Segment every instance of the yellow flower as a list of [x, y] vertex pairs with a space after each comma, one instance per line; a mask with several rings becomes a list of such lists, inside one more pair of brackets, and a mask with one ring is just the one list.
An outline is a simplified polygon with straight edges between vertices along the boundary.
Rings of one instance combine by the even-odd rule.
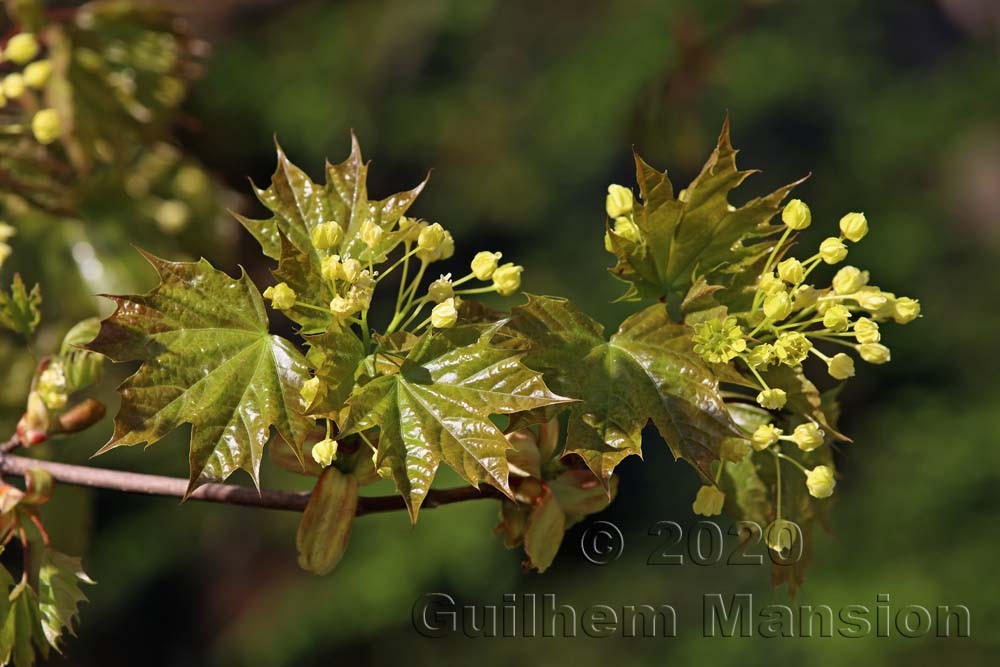
[[614, 232], [617, 236], [624, 238], [633, 243], [639, 243], [641, 240], [641, 233], [638, 227], [631, 218], [622, 216], [615, 219]]
[[870, 343], [878, 343], [880, 340], [880, 333], [878, 324], [868, 318], [861, 317], [854, 325], [853, 331], [858, 342], [863, 344]]
[[471, 263], [471, 270], [476, 279], [482, 281], [486, 281], [490, 279], [498, 266], [498, 261], [503, 255], [499, 252], [492, 252], [484, 251], [476, 254]]
[[888, 296], [876, 287], [863, 287], [852, 295], [860, 307], [871, 312], [877, 311], [884, 307], [889, 301]]
[[838, 353], [830, 359], [827, 366], [830, 376], [839, 380], [845, 380], [855, 375], [855, 370], [853, 358], [844, 353]]
[[782, 363], [789, 366], [796, 366], [802, 363], [807, 357], [812, 344], [806, 336], [799, 332], [795, 331], [781, 333], [774, 343], [774, 353], [776, 358]]
[[798, 199], [793, 199], [786, 204], [782, 211], [781, 217], [784, 224], [791, 229], [796, 231], [806, 229], [811, 223], [811, 212], [809, 208], [805, 203]]
[[5, 48], [4, 53], [6, 58], [17, 64], [23, 65], [34, 59], [37, 55], [39, 51], [39, 45], [34, 34], [30, 33], [20, 33], [10, 38]]
[[745, 350], [747, 346], [742, 329], [738, 325], [735, 317], [709, 319], [695, 325], [692, 338], [694, 351], [707, 361], [714, 363], [724, 363], [729, 361]]
[[634, 203], [634, 197], [631, 190], [621, 185], [612, 184], [608, 188], [608, 194], [606, 198], [606, 211], [609, 217], [613, 219], [627, 215], [632, 211]]
[[451, 273], [443, 275], [437, 280], [431, 283], [428, 288], [428, 298], [436, 303], [440, 303], [454, 296], [454, 290], [452, 286]]
[[823, 315], [823, 325], [831, 331], [840, 332], [847, 329], [850, 319], [850, 311], [845, 306], [837, 304], [829, 308]]
[[324, 438], [313, 446], [311, 453], [312, 457], [316, 463], [324, 467], [329, 467], [336, 458], [338, 447], [338, 441], [328, 438]]
[[756, 398], [758, 404], [767, 409], [778, 410], [784, 407], [787, 399], [786, 391], [776, 388], [771, 388], [760, 392]]
[[[422, 229], [419, 234], [417, 243], [419, 250], [418, 255], [424, 262], [436, 261], [440, 259], [446, 259], [445, 252], [447, 250], [448, 240], [452, 236], [438, 223], [434, 223]], [[451, 241], [453, 251], [453, 240], [452, 243]]]
[[346, 318], [357, 312], [357, 305], [353, 299], [337, 295], [333, 298], [329, 305], [330, 310], [333, 315], [340, 319]]
[[752, 448], [756, 451], [763, 451], [772, 445], [777, 442], [782, 433], [780, 429], [776, 428], [774, 424], [763, 424], [756, 429], [750, 439]]
[[862, 359], [869, 363], [878, 365], [886, 363], [891, 360], [891, 354], [889, 348], [884, 345], [877, 343], [862, 344], [857, 346], [858, 351]]
[[835, 293], [839, 295], [848, 295], [854, 293], [866, 285], [869, 279], [868, 272], [864, 272], [853, 266], [843, 266], [835, 275], [832, 282], [832, 286]]
[[824, 262], [832, 265], [844, 260], [847, 256], [848, 252], [846, 245], [838, 238], [834, 237], [828, 237], [820, 244], [819, 253]]
[[749, 451], [746, 440], [741, 438], [733, 437], [724, 439], [720, 448], [720, 459], [723, 461], [737, 463], [743, 460]]
[[859, 242], [868, 232], [868, 224], [864, 213], [853, 212], [847, 214], [840, 219], [839, 226], [841, 231], [845, 238], [853, 242]]
[[433, 327], [440, 329], [450, 328], [456, 324], [458, 315], [454, 298], [449, 298], [435, 306], [431, 313], [431, 323]]
[[806, 482], [809, 493], [814, 497], [819, 499], [826, 498], [832, 495], [836, 483], [832, 469], [825, 465], [820, 465], [806, 472]]
[[747, 363], [755, 369], [765, 368], [772, 364], [777, 362], [773, 345], [767, 343], [763, 343], [751, 349], [746, 358]]
[[703, 485], [699, 490], [693, 505], [693, 509], [694, 513], [705, 516], [713, 516], [721, 513], [725, 498], [725, 494], [715, 486], [709, 485]]
[[26, 85], [23, 76], [19, 73], [11, 73], [4, 77], [2, 84], [2, 91], [4, 96], [9, 99], [15, 99], [20, 97], [26, 90]]
[[47, 60], [41, 60], [31, 63], [25, 67], [23, 74], [24, 80], [27, 86], [36, 89], [42, 89], [46, 84], [51, 76], [52, 70], [52, 66], [51, 61]]
[[307, 407], [311, 405], [318, 394], [321, 387], [321, 381], [318, 377], [314, 377], [304, 382], [300, 390], [300, 394], [304, 401]]
[[770, 271], [761, 275], [758, 280], [758, 291], [766, 295], [778, 291], [784, 291], [785, 287], [783, 281], [775, 275], [774, 271]]
[[524, 269], [523, 267], [512, 263], [507, 263], [497, 268], [493, 274], [492, 278], [494, 287], [500, 295], [507, 296], [513, 294], [520, 288], [521, 280], [521, 274]]
[[40, 110], [35, 113], [32, 120], [32, 131], [37, 141], [46, 145], [52, 143], [61, 136], [61, 122], [57, 110], [49, 108]]
[[777, 267], [778, 274], [782, 280], [796, 286], [804, 280], [804, 270], [800, 261], [795, 258], [788, 258], [779, 263]]
[[332, 255], [323, 258], [321, 265], [321, 274], [324, 280], [331, 283], [335, 281], [343, 278], [343, 269], [339, 255]]
[[68, 401], [68, 387], [64, 364], [59, 362], [52, 362], [39, 374], [35, 389], [48, 409], [59, 410], [65, 407]]
[[800, 310], [815, 305], [819, 297], [819, 291], [810, 285], [800, 285], [793, 290], [791, 294], [793, 302], [793, 309]]
[[370, 220], [366, 220], [362, 225], [360, 230], [359, 237], [364, 244], [370, 248], [376, 248], [382, 240], [384, 232], [380, 226]]
[[768, 319], [776, 322], [784, 319], [791, 313], [792, 303], [786, 291], [775, 291], [765, 298], [763, 306], [763, 311]]
[[294, 307], [297, 297], [297, 293], [284, 282], [281, 282], [274, 286], [269, 287], [263, 292], [263, 296], [271, 300], [272, 307], [279, 310], [286, 310]]
[[823, 444], [825, 433], [815, 423], [807, 422], [796, 427], [791, 437], [797, 446], [802, 450], [808, 452], [817, 448]]
[[920, 305], [917, 300], [907, 297], [900, 297], [894, 301], [892, 317], [898, 324], [906, 324], [915, 319], [920, 315]]
[[343, 236], [343, 232], [340, 226], [335, 223], [322, 223], [313, 228], [310, 235], [310, 239], [313, 246], [318, 249], [324, 250], [337, 247], [341, 241]]
[[362, 273], [362, 266], [359, 260], [351, 258], [343, 261], [340, 266], [340, 278], [347, 282], [352, 284], [358, 280]]
[[783, 519], [779, 519], [769, 524], [765, 531], [765, 537], [768, 547], [777, 552], [781, 553], [789, 549], [793, 546], [795, 538], [799, 530], [797, 524]]

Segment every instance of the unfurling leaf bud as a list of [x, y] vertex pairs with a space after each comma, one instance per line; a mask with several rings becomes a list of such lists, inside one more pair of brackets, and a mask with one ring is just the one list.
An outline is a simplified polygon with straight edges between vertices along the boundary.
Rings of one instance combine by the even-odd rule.
[[809, 208], [805, 203], [798, 199], [793, 199], [786, 204], [782, 211], [781, 217], [784, 224], [792, 230], [802, 230], [807, 228], [811, 223], [811, 212]]
[[860, 355], [863, 360], [869, 363], [879, 365], [889, 362], [891, 358], [891, 354], [889, 348], [884, 345], [877, 343], [860, 344], [857, 348]]
[[894, 301], [892, 316], [895, 321], [900, 324], [906, 324], [917, 318], [920, 314], [920, 305], [917, 300], [907, 297], [900, 297]]
[[325, 438], [314, 445], [311, 452], [312, 457], [316, 463], [324, 467], [329, 467], [336, 458], [338, 447], [338, 442], [330, 438]]
[[861, 318], [855, 323], [853, 331], [858, 342], [864, 344], [880, 342], [880, 333], [878, 324], [868, 318]]
[[836, 483], [832, 469], [825, 465], [820, 465], [806, 472], [806, 485], [811, 496], [821, 499], [826, 498], [832, 495]]
[[496, 252], [483, 251], [476, 254], [471, 263], [471, 270], [476, 279], [482, 281], [490, 280], [498, 266], [498, 260], [502, 257], [502, 253]]
[[779, 291], [771, 294], [764, 299], [763, 310], [768, 319], [776, 322], [785, 319], [791, 312], [792, 306], [791, 301], [786, 291]]
[[49, 108], [40, 110], [34, 114], [31, 125], [33, 134], [37, 141], [44, 145], [50, 144], [61, 136], [61, 122], [57, 110]]
[[786, 391], [778, 388], [770, 388], [759, 392], [756, 398], [757, 403], [766, 409], [773, 410], [778, 410], [784, 407], [787, 399]]
[[693, 509], [694, 513], [704, 516], [712, 516], [720, 514], [724, 504], [725, 494], [715, 486], [709, 485], [703, 485], [699, 490], [693, 505]]
[[840, 380], [845, 380], [855, 375], [854, 359], [845, 353], [838, 353], [830, 359], [827, 365], [828, 371], [831, 377]]
[[846, 245], [838, 238], [834, 237], [829, 237], [820, 244], [819, 253], [824, 262], [832, 265], [844, 260], [847, 256], [848, 252]]
[[442, 276], [437, 280], [433, 281], [428, 288], [428, 298], [435, 303], [440, 303], [454, 296], [454, 291], [451, 279], [451, 273]]
[[431, 313], [431, 323], [433, 327], [440, 329], [450, 328], [456, 324], [458, 315], [454, 298], [449, 298], [435, 306]]
[[835, 293], [839, 295], [848, 295], [856, 292], [867, 284], [869, 278], [868, 274], [853, 266], [843, 266], [835, 275], [832, 281], [832, 286]]
[[384, 233], [383, 229], [379, 225], [367, 219], [362, 225], [360, 231], [360, 237], [361, 241], [370, 248], [376, 248], [382, 240]]
[[608, 193], [606, 199], [606, 211], [608, 216], [613, 219], [627, 215], [633, 210], [634, 202], [634, 196], [630, 189], [620, 185], [613, 184], [608, 187]]
[[796, 524], [790, 521], [782, 519], [778, 519], [770, 524], [765, 531], [765, 537], [768, 547], [776, 552], [781, 553], [791, 548], [798, 532], [798, 528]]
[[343, 232], [340, 226], [336, 223], [322, 223], [313, 228], [310, 235], [310, 239], [313, 246], [318, 249], [323, 250], [334, 248], [340, 244], [343, 236]]
[[52, 63], [48, 60], [40, 60], [30, 64], [25, 67], [23, 75], [24, 81], [27, 86], [37, 90], [44, 88], [51, 76], [52, 70]]
[[291, 309], [296, 304], [297, 295], [295, 291], [284, 282], [281, 282], [274, 286], [271, 286], [265, 289], [263, 296], [271, 301], [272, 307], [278, 310], [284, 310]]
[[521, 274], [524, 269], [523, 267], [512, 263], [507, 263], [497, 268], [492, 277], [494, 287], [500, 295], [508, 296], [514, 293], [520, 288], [521, 280]]
[[779, 263], [777, 267], [778, 274], [781, 279], [786, 282], [793, 285], [797, 285], [803, 281], [805, 276], [803, 267], [800, 261], [795, 258], [788, 258]]
[[782, 431], [773, 424], [763, 424], [757, 428], [750, 439], [752, 448], [756, 451], [763, 451], [778, 441]]
[[825, 433], [815, 423], [807, 422], [796, 427], [791, 437], [797, 446], [802, 450], [807, 452], [815, 449], [823, 444]]
[[37, 55], [39, 51], [39, 44], [34, 34], [30, 33], [19, 33], [9, 39], [4, 50], [4, 56], [11, 61], [17, 64], [22, 65], [34, 59]]
[[868, 232], [868, 224], [864, 214], [857, 212], [851, 212], [842, 217], [839, 223], [840, 229], [845, 238], [853, 242], [859, 242]]
[[842, 305], [838, 304], [832, 306], [827, 309], [823, 316], [823, 325], [832, 332], [841, 332], [847, 329], [851, 315], [849, 309]]

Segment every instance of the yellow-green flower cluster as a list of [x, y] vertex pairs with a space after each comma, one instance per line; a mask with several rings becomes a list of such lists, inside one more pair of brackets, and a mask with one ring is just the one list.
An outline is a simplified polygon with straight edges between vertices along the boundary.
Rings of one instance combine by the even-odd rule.
[[14, 71], [9, 71], [0, 78], [0, 108], [5, 107], [10, 102], [31, 98], [24, 108], [34, 110], [29, 123], [7, 127], [8, 132], [25, 132], [30, 130], [37, 141], [43, 144], [50, 144], [58, 139], [62, 132], [62, 123], [59, 114], [55, 109], [47, 108], [38, 109], [37, 97], [31, 91], [39, 91], [45, 88], [51, 77], [53, 68], [49, 59], [35, 59], [40, 55], [41, 47], [34, 33], [26, 33], [13, 34], [3, 48], [2, 63], [14, 66]]
[[[634, 196], [631, 190], [621, 185], [611, 184], [608, 189], [606, 200], [606, 213], [612, 221], [612, 230], [614, 235], [631, 243], [636, 244], [643, 242], [640, 231], [633, 218]], [[605, 233], [605, 248], [611, 253], [613, 248], [611, 234]]]

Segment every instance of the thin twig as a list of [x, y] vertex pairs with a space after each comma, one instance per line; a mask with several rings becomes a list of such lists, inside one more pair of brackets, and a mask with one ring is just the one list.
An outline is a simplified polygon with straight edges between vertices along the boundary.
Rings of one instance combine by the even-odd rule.
[[[187, 479], [120, 471], [40, 460], [3, 453], [0, 445], [0, 473], [23, 476], [30, 469], [39, 468], [48, 472], [58, 482], [94, 488], [149, 495], [183, 498], [188, 487]], [[190, 499], [212, 502], [301, 512], [306, 508], [310, 493], [260, 489], [229, 484], [208, 483], [201, 486], [189, 496]], [[422, 505], [423, 509], [471, 500], [504, 497], [491, 487], [475, 488], [470, 486], [448, 489], [430, 490]], [[401, 496], [360, 497], [357, 509], [357, 516], [407, 509]]]

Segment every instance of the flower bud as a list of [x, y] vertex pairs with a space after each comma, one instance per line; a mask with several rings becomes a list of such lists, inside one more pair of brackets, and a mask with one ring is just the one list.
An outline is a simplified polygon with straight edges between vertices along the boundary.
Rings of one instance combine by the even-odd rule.
[[434, 223], [422, 229], [419, 234], [418, 238], [419, 256], [426, 261], [435, 261], [442, 258], [442, 251], [446, 243], [446, 238], [451, 235], [438, 223]]
[[798, 526], [789, 520], [779, 519], [769, 524], [765, 531], [765, 537], [768, 547], [780, 554], [790, 549], [793, 545], [799, 530]]
[[492, 277], [494, 286], [499, 294], [504, 296], [508, 296], [514, 293], [520, 288], [521, 280], [521, 274], [524, 270], [522, 266], [507, 263], [497, 268]]
[[281, 282], [274, 286], [266, 288], [263, 294], [264, 298], [270, 299], [272, 307], [278, 310], [285, 310], [294, 307], [297, 297], [297, 293], [284, 282]]
[[844, 380], [854, 376], [855, 372], [854, 361], [852, 357], [844, 353], [838, 353], [829, 360], [827, 365], [828, 371], [831, 377], [840, 380]]
[[845, 238], [853, 242], [859, 242], [868, 232], [868, 224], [864, 213], [853, 212], [847, 214], [840, 219], [839, 226], [841, 231]]
[[784, 291], [785, 286], [782, 280], [776, 276], [772, 270], [763, 274], [758, 278], [757, 290], [765, 295], [778, 291]]
[[796, 231], [805, 229], [811, 225], [811, 212], [809, 208], [805, 203], [798, 199], [793, 199], [786, 204], [782, 211], [781, 217], [784, 224], [791, 229]]
[[450, 328], [456, 324], [458, 315], [454, 299], [450, 298], [435, 306], [431, 313], [431, 323], [433, 327], [440, 329]]
[[368, 247], [373, 249], [377, 247], [382, 240], [384, 233], [382, 228], [377, 224], [370, 220], [366, 220], [361, 227], [359, 235], [362, 242]]
[[920, 314], [920, 305], [917, 300], [907, 297], [900, 297], [894, 301], [892, 316], [895, 321], [900, 324], [906, 324], [917, 318]]
[[44, 145], [50, 144], [61, 136], [61, 122], [57, 110], [49, 108], [40, 110], [34, 114], [31, 125], [33, 134], [37, 141]]
[[633, 193], [630, 189], [620, 185], [613, 184], [608, 187], [608, 194], [606, 198], [606, 211], [608, 215], [612, 219], [627, 215], [632, 211], [634, 203]]
[[796, 427], [791, 437], [797, 446], [802, 450], [808, 452], [817, 448], [823, 444], [825, 433], [814, 422], [807, 422]]
[[321, 466], [325, 467], [329, 467], [336, 458], [338, 447], [338, 442], [330, 438], [325, 438], [315, 444], [312, 449], [311, 455], [315, 462]]
[[24, 81], [27, 86], [38, 90], [44, 88], [51, 76], [52, 72], [52, 66], [51, 61], [47, 60], [41, 60], [31, 63], [25, 67], [23, 74]]
[[863, 287], [852, 295], [858, 303], [860, 307], [871, 312], [877, 311], [884, 307], [888, 302], [888, 296], [876, 287]]
[[428, 298], [436, 303], [440, 303], [454, 296], [454, 291], [451, 279], [451, 273], [443, 275], [437, 280], [431, 283], [428, 288]]
[[352, 284], [358, 280], [362, 272], [362, 266], [359, 260], [353, 258], [342, 261], [340, 269], [340, 277], [347, 282]]
[[860, 344], [857, 348], [860, 355], [863, 360], [869, 363], [879, 365], [889, 362], [891, 358], [891, 354], [889, 348], [884, 345], [877, 343]]
[[313, 377], [312, 379], [306, 380], [300, 390], [300, 394], [307, 408], [312, 405], [318, 394], [321, 387], [321, 380], [317, 377]]
[[692, 506], [694, 513], [705, 516], [712, 516], [720, 514], [722, 510], [725, 498], [725, 494], [715, 486], [709, 485], [703, 485], [699, 490]]
[[357, 310], [357, 305], [353, 299], [337, 295], [331, 300], [329, 307], [332, 314], [339, 319], [343, 319], [352, 316]]
[[791, 301], [786, 291], [780, 291], [771, 294], [764, 299], [763, 310], [768, 319], [776, 322], [785, 319], [791, 312]]
[[880, 342], [880, 333], [878, 324], [868, 318], [862, 317], [855, 323], [853, 331], [858, 342], [863, 344], [876, 343]]
[[471, 270], [476, 279], [482, 281], [490, 280], [498, 266], [498, 260], [502, 257], [502, 253], [496, 252], [483, 251], [476, 254], [471, 263]]
[[727, 462], [738, 463], [744, 459], [749, 451], [749, 448], [745, 439], [733, 437], [724, 439], [720, 448], [720, 460]]
[[763, 343], [750, 350], [746, 358], [747, 363], [754, 369], [766, 368], [777, 361], [773, 345], [767, 343]]
[[811, 496], [821, 499], [826, 498], [832, 495], [836, 482], [834, 478], [833, 471], [829, 466], [824, 465], [820, 465], [806, 472], [806, 485]]
[[759, 392], [756, 398], [757, 403], [766, 409], [777, 410], [783, 408], [787, 400], [787, 396], [784, 390], [776, 388], [771, 388]]
[[12, 226], [4, 222], [0, 222], [0, 242], [6, 241], [16, 235], [16, 229]]
[[402, 216], [397, 223], [399, 232], [401, 233], [400, 240], [407, 243], [417, 241], [419, 234], [423, 227], [421, 223], [414, 219], [406, 216]]
[[791, 292], [794, 309], [799, 310], [810, 307], [815, 305], [819, 297], [819, 292], [812, 285], [800, 285]]
[[820, 244], [819, 253], [823, 261], [828, 264], [836, 264], [845, 259], [848, 253], [846, 245], [838, 238], [834, 237], [828, 237]]
[[750, 439], [752, 448], [756, 451], [763, 451], [772, 445], [777, 442], [782, 433], [780, 429], [776, 428], [774, 424], [763, 424], [756, 429]]
[[869, 277], [867, 272], [864, 272], [853, 266], [843, 266], [835, 275], [832, 281], [832, 286], [835, 293], [839, 295], [846, 295], [854, 293], [866, 285]]
[[321, 274], [324, 280], [331, 283], [343, 278], [343, 269], [339, 255], [333, 255], [322, 258], [321, 266]]
[[622, 216], [615, 219], [614, 232], [617, 236], [624, 238], [633, 243], [639, 243], [641, 240], [641, 233], [638, 227], [631, 218]]
[[803, 281], [805, 276], [803, 267], [800, 261], [795, 258], [788, 258], [778, 264], [777, 269], [779, 277], [784, 281], [793, 285], [797, 285]]
[[334, 248], [339, 245], [343, 237], [343, 232], [340, 226], [336, 223], [322, 223], [313, 228], [310, 235], [310, 239], [313, 246], [318, 249], [323, 250]]
[[27, 63], [35, 58], [39, 51], [39, 45], [34, 34], [30, 33], [19, 33], [9, 39], [4, 50], [4, 54], [6, 58], [15, 63], [21, 65]]
[[836, 304], [827, 309], [823, 316], [823, 325], [831, 331], [840, 332], [847, 329], [851, 315], [849, 309], [842, 305]]
[[36, 386], [36, 390], [47, 408], [51, 410], [59, 410], [65, 407], [68, 401], [67, 381], [63, 363], [54, 360], [39, 374]]

